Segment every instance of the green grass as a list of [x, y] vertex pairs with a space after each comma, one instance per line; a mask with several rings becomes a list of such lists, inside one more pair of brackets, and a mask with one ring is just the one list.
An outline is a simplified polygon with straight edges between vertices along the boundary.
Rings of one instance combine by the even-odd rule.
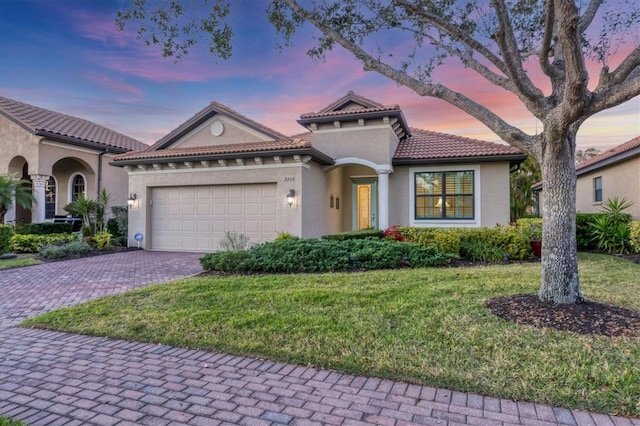
[[0, 426], [25, 426], [27, 425], [23, 422], [9, 419], [2, 416], [0, 416]]
[[[52, 312], [27, 321], [25, 325], [103, 336], [227, 352], [344, 371], [502, 397], [601, 412], [638, 416], [640, 412], [640, 338], [587, 336], [516, 325], [495, 317], [484, 306], [484, 300], [500, 295], [537, 292], [540, 276], [540, 264], [518, 264], [505, 266], [440, 269], [408, 269], [359, 273], [198, 277], [158, 285]], [[623, 259], [603, 255], [581, 254], [580, 259], [582, 286], [586, 297], [640, 311], [640, 266]]]
[[[0, 260], [0, 270], [29, 266], [34, 265], [41, 264], [42, 262], [41, 260], [37, 259], [37, 255], [33, 254], [19, 254], [16, 259], [4, 259]], [[0, 426], [3, 424], [0, 422]]]

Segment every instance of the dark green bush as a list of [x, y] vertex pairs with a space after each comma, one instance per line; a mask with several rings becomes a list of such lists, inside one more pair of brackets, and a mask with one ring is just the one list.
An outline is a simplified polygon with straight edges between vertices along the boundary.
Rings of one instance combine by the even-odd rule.
[[423, 247], [415, 244], [383, 240], [374, 238], [337, 240], [288, 238], [283, 240], [268, 242], [254, 246], [248, 250], [232, 252], [226, 251], [207, 254], [200, 259], [203, 269], [231, 272], [259, 272], [282, 273], [307, 272], [324, 272], [354, 269], [388, 269], [400, 266], [422, 267], [443, 265], [448, 258], [433, 247]]
[[378, 229], [363, 229], [365, 230], [353, 231], [345, 232], [327, 235], [323, 236], [322, 239], [331, 240], [335, 240], [339, 241], [355, 239], [378, 238], [383, 238], [383, 231]]
[[592, 239], [590, 224], [599, 217], [604, 217], [605, 213], [576, 213], [576, 228], [577, 250], [594, 250], [597, 248], [597, 244]]
[[72, 224], [65, 223], [51, 222], [45, 222], [43, 223], [32, 223], [23, 225], [19, 228], [18, 233], [21, 234], [45, 235], [52, 234], [57, 234], [72, 233]]
[[3, 254], [9, 252], [11, 248], [11, 241], [14, 234], [14, 228], [10, 225], [0, 224], [0, 254]]
[[113, 246], [118, 246], [125, 247], [127, 246], [128, 238], [126, 235], [124, 236], [113, 237], [110, 244]]
[[78, 237], [73, 234], [55, 234], [39, 235], [29, 234], [25, 235], [21, 234], [15, 234], [11, 239], [11, 250], [16, 253], [37, 253], [41, 247], [54, 244], [61, 244], [73, 241]]

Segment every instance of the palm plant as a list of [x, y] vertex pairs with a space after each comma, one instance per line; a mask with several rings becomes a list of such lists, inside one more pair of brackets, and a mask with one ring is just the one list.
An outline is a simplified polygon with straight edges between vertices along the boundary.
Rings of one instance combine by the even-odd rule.
[[35, 200], [32, 194], [31, 189], [27, 180], [16, 178], [14, 175], [7, 174], [3, 175], [0, 175], [0, 223], [4, 223], [5, 216], [9, 209], [13, 207], [14, 198], [17, 204], [26, 209], [30, 209]]

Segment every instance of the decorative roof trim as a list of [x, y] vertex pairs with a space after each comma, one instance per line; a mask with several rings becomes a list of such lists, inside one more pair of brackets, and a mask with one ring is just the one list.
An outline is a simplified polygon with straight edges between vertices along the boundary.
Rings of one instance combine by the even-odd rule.
[[214, 101], [207, 106], [152, 145], [145, 151], [149, 152], [164, 149], [171, 145], [198, 127], [206, 121], [218, 114], [230, 118], [243, 124], [250, 128], [277, 140], [290, 140], [289, 137], [275, 130], [261, 124], [226, 106]]
[[336, 121], [356, 121], [359, 119], [374, 119], [388, 117], [397, 118], [400, 125], [395, 131], [395, 132], [399, 139], [406, 137], [411, 135], [411, 131], [401, 110], [397, 107], [392, 107], [392, 108], [381, 110], [348, 110], [344, 112], [324, 116], [306, 117], [302, 116], [296, 121], [307, 129], [312, 123], [332, 123]]
[[198, 153], [189, 153], [182, 155], [179, 154], [159, 157], [137, 158], [130, 159], [126, 158], [115, 158], [109, 164], [122, 167], [126, 166], [142, 164], [163, 164], [175, 162], [201, 161], [214, 160], [226, 160], [239, 158], [246, 159], [253, 159], [256, 157], [265, 157], [299, 155], [310, 155], [313, 160], [322, 165], [331, 165], [335, 161], [330, 157], [313, 148], [307, 147], [303, 147], [297, 148], [293, 147], [282, 149], [274, 149], [262, 151], [234, 152], [214, 154], [210, 153], [196, 154]]
[[507, 154], [464, 157], [444, 157], [420, 159], [406, 158], [395, 158], [391, 161], [394, 166], [407, 165], [436, 164], [451, 163], [467, 163], [490, 162], [495, 162], [510, 161], [510, 165], [514, 165], [520, 163], [526, 159], [528, 155], [517, 153], [512, 154]]
[[53, 141], [66, 143], [73, 145], [117, 154], [130, 152], [130, 150], [101, 143], [59, 134], [43, 130], [36, 129], [33, 135], [40, 136]]
[[385, 106], [371, 99], [361, 96], [350, 90], [347, 94], [335, 101], [319, 111], [318, 114], [323, 114], [332, 111], [336, 111], [351, 103], [356, 103], [361, 105], [365, 108], [380, 108]]

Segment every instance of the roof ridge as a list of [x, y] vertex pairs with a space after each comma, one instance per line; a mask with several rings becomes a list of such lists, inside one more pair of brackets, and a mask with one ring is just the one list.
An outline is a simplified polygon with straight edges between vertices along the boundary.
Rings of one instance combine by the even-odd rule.
[[36, 134], [42, 132], [76, 140], [80, 142], [87, 142], [128, 150], [144, 149], [147, 145], [134, 138], [84, 118], [78, 117], [2, 96], [0, 96], [0, 113], [24, 128]]
[[607, 150], [581, 163], [576, 166], [576, 170], [580, 170], [588, 166], [599, 163], [599, 162], [618, 155], [640, 146], [640, 136], [637, 136], [628, 141]]

